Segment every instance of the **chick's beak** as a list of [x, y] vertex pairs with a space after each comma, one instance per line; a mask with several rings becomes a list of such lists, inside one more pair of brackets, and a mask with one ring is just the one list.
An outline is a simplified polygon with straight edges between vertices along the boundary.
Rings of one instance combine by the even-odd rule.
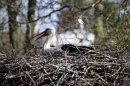
[[44, 31], [40, 33], [35, 36], [36, 38], [37, 36], [36, 40], [37, 40], [43, 37], [48, 35], [46, 31]]

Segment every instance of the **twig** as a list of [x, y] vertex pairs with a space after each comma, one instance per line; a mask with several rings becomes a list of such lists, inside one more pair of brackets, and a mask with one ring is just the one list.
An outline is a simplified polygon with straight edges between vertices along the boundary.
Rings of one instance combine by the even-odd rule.
[[107, 84], [108, 82], [105, 80], [98, 74], [92, 70], [91, 69], [91, 74], [94, 75], [95, 75], [99, 78], [104, 82]]
[[59, 86], [59, 84], [61, 80], [62, 79], [64, 74], [62, 74], [62, 75], [59, 79], [56, 85], [57, 86]]
[[32, 77], [30, 75], [28, 71], [23, 72], [28, 75], [32, 82], [33, 82], [34, 86], [36, 86], [36, 84]]
[[110, 76], [115, 76], [121, 69], [121, 67], [119, 67], [119, 69], [113, 74]]
[[[55, 86], [56, 86], [50, 77], [51, 76], [48, 77], [53, 84]], [[44, 68], [44, 72], [47, 74], [48, 74], [46, 70]]]

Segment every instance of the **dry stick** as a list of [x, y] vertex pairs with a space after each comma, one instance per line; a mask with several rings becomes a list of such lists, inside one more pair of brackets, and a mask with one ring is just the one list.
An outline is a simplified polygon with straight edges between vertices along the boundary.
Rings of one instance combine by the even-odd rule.
[[30, 68], [33, 66], [29, 65], [31, 64], [26, 62], [25, 64]]
[[36, 84], [32, 77], [30, 75], [28, 71], [25, 71], [27, 72], [23, 72], [28, 75], [32, 82], [33, 82], [34, 86], [36, 86]]
[[[67, 76], [69, 74], [67, 73], [66, 73], [63, 78]], [[64, 79], [64, 81], [65, 81], [65, 80]]]
[[57, 86], [59, 86], [59, 84], [61, 80], [62, 79], [64, 74], [59, 78], [59, 79], [56, 85]]
[[116, 75], [121, 69], [121, 67], [113, 74], [112, 75], [112, 76]]
[[37, 84], [38, 80], [39, 80], [44, 76], [42, 72], [39, 77], [36, 81], [37, 85], [38, 86], [38, 82]]
[[87, 74], [89, 69], [93, 68], [93, 66], [91, 66], [87, 68], [85, 74]]
[[89, 64], [100, 65], [116, 65], [120, 66], [120, 64], [116, 63], [104, 62], [88, 62]]
[[16, 75], [9, 75], [11, 76], [7, 76], [4, 78], [9, 79], [16, 77]]
[[[51, 81], [52, 82], [54, 86], [56, 86], [50, 77], [49, 75], [50, 82]], [[48, 74], [46, 70], [44, 68], [44, 72], [47, 74]]]
[[98, 74], [92, 70], [91, 73], [93, 75], [95, 75], [99, 78], [104, 82], [106, 82], [106, 84], [109, 83], [105, 80]]
[[[86, 81], [86, 79], [81, 78], [81, 80], [82, 80], [86, 83], [88, 84], [86, 85], [92, 86], [91, 81]], [[89, 78], [89, 80], [90, 80], [90, 79]]]
[[116, 83], [116, 82], [119, 77], [119, 75], [117, 76], [116, 77], [112, 85], [113, 86], [117, 86]]

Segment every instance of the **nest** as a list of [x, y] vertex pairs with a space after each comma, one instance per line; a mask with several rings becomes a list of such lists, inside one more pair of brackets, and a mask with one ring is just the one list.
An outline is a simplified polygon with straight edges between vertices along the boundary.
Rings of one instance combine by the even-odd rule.
[[110, 54], [105, 54], [102, 52], [98, 52], [91, 54], [84, 55], [82, 54], [70, 55], [58, 54], [42, 56], [38, 55], [19, 56], [15, 55], [10, 55], [2, 52], [1, 54], [0, 52], [0, 86], [48, 86], [96, 86], [129, 86], [130, 77], [129, 72], [130, 74], [130, 61], [120, 57], [118, 53]]

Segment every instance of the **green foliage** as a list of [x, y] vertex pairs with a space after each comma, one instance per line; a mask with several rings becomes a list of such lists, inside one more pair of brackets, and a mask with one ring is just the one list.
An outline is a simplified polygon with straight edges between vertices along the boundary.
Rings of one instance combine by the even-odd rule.
[[[125, 9], [128, 8], [130, 4], [128, 5], [127, 1], [125, 1], [121, 3], [117, 4], [113, 2], [114, 3], [112, 3], [105, 1], [101, 4], [103, 4], [104, 8], [100, 15], [101, 19], [102, 17], [103, 25], [103, 34], [106, 36], [102, 37], [101, 36], [101, 28], [99, 28], [99, 26], [98, 22], [96, 22], [95, 27], [94, 27], [97, 33], [96, 44], [99, 44], [104, 45], [108, 47], [116, 47], [117, 45], [121, 47], [121, 46], [124, 47], [124, 46], [129, 44], [130, 39], [129, 38], [129, 34], [128, 34], [130, 31], [129, 24], [130, 26], [130, 18], [128, 18], [129, 14], [129, 10]], [[99, 13], [98, 11], [95, 12]]]
[[0, 26], [0, 31], [3, 30], [4, 30], [4, 28], [1, 24]]

